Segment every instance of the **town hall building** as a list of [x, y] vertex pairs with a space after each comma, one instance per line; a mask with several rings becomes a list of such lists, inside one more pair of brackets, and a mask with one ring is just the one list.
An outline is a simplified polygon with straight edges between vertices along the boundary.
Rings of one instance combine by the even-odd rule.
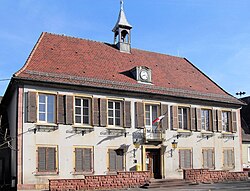
[[204, 169], [238, 171], [242, 171], [241, 152], [241, 134], [240, 109], [243, 103], [225, 91], [189, 61], [185, 58], [131, 48], [131, 35], [132, 25], [127, 22], [122, 3], [118, 19], [113, 29], [114, 40], [112, 44], [43, 32], [39, 38], [23, 67], [14, 74], [3, 98], [2, 103], [8, 115], [9, 141], [12, 147], [11, 152], [11, 178], [18, 189], [48, 189], [49, 179], [81, 179], [88, 175], [107, 175], [130, 171], [149, 171], [151, 178], [162, 179], [176, 178], [183, 179], [183, 169]]

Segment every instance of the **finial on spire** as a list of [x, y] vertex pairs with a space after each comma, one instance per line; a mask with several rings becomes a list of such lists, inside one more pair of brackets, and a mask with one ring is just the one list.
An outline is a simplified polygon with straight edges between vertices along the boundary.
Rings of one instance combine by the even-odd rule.
[[123, 0], [120, 0], [120, 9], [123, 10], [124, 10], [124, 8], [123, 3], [124, 5]]

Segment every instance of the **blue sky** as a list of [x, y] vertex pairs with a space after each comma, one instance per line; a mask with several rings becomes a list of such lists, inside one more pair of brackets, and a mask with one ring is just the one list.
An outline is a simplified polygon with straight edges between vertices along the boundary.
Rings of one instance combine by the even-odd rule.
[[[250, 96], [250, 77], [248, 69], [250, 65], [250, 0], [124, 0], [124, 9], [129, 23], [133, 26], [132, 33], [132, 47], [186, 58], [190, 61], [224, 89], [234, 96], [236, 92], [245, 91]], [[43, 31], [99, 41], [113, 43], [113, 37], [112, 29], [117, 21], [120, 5], [118, 0], [4, 0], [0, 0], [0, 95], [4, 94], [9, 81], [3, 81], [3, 79], [10, 79], [14, 72], [20, 69], [24, 64], [40, 35]]]

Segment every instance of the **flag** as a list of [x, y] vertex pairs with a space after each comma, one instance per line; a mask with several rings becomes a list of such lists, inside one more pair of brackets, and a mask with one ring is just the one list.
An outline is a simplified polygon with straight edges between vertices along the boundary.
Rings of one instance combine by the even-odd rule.
[[164, 115], [158, 117], [154, 120], [153, 120], [152, 124], [157, 123], [155, 122], [159, 122], [166, 116]]

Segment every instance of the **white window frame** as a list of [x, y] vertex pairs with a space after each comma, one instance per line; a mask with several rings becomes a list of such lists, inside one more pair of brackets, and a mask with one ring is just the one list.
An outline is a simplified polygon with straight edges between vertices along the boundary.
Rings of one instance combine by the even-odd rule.
[[[201, 109], [201, 130], [208, 131], [210, 130], [210, 124], [211, 126], [210, 122], [211, 124], [210, 117], [210, 113], [211, 111], [207, 109]], [[207, 115], [206, 113], [207, 111]]]
[[[38, 115], [37, 117], [39, 122], [46, 123], [55, 123], [56, 121], [56, 96], [52, 94], [40, 93], [38, 93]], [[48, 122], [48, 114], [49, 116], [48, 109], [48, 98], [49, 96], [53, 96], [54, 99], [53, 102], [54, 100], [53, 105], [53, 120], [52, 122]], [[45, 96], [45, 103], [41, 102], [40, 101], [40, 96]], [[45, 105], [45, 111], [40, 111], [40, 105]], [[45, 116], [45, 120], [41, 120], [40, 118], [40, 114], [44, 114]]]
[[221, 116], [222, 114], [222, 130], [225, 132], [230, 132], [230, 112], [228, 111], [222, 111]]
[[[74, 102], [74, 121], [76, 125], [90, 125], [91, 123], [91, 100], [89, 98], [81, 97], [75, 97]], [[84, 106], [83, 105], [83, 101], [86, 100], [88, 101], [88, 123], [84, 123], [83, 118], [85, 115], [83, 113]], [[78, 115], [81, 119], [81, 122], [80, 123], [76, 122], [76, 118]], [[76, 108], [80, 108], [81, 113], [80, 114], [76, 114]], [[80, 101], [80, 106], [77, 106], [76, 103], [76, 99], [79, 99]]]
[[[186, 130], [188, 130], [189, 116], [188, 116], [189, 114], [188, 109], [190, 108], [184, 107], [178, 107], [178, 112], [177, 110], [178, 114], [178, 123], [179, 129]], [[184, 110], [183, 112], [184, 108], [186, 111], [186, 119], [184, 117]], [[184, 125], [184, 120], [186, 120], [186, 127]], [[179, 109], [181, 112], [182, 113], [179, 113]]]
[[[158, 105], [154, 104], [145, 104], [145, 127], [151, 128], [156, 127], [157, 127], [157, 124], [153, 124], [153, 120], [155, 120], [158, 116], [159, 118], [159, 110], [158, 112], [159, 108]], [[157, 116], [153, 117], [153, 107], [156, 107], [157, 111], [156, 115]], [[149, 113], [149, 117], [148, 119], [146, 113]], [[149, 110], [146, 110], [146, 107], [149, 106]], [[147, 119], [149, 120], [149, 124], [147, 123]]]
[[[108, 107], [107, 105], [108, 109], [108, 126], [116, 126], [121, 127], [122, 125], [122, 105], [121, 101], [112, 100], [108, 100]], [[116, 115], [116, 109], [115, 107], [118, 102], [120, 106], [119, 110], [120, 116], [119, 115], [120, 123], [121, 124], [116, 124], [116, 118], [119, 118]], [[109, 121], [111, 118], [113, 122], [113, 124], [110, 124]], [[112, 108], [109, 108], [109, 103], [112, 103]], [[111, 111], [113, 116], [110, 116], [109, 113]]]

